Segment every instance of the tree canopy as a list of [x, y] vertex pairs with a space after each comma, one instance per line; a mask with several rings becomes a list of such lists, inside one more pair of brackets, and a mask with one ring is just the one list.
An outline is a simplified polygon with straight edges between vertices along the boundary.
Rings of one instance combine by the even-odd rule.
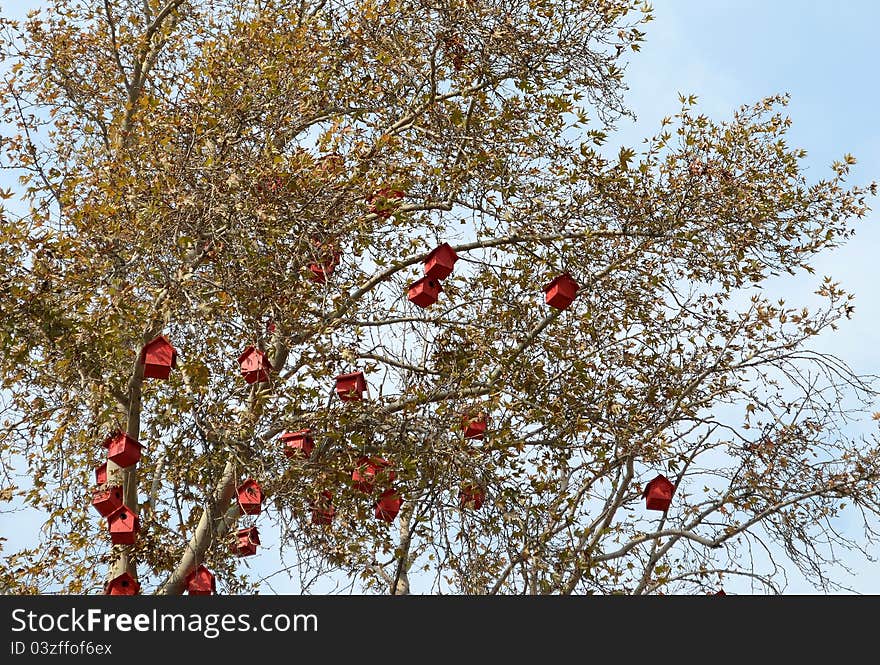
[[[355, 581], [357, 591], [461, 593], [702, 593], [718, 589], [726, 576], [745, 575], [770, 592], [779, 590], [791, 565], [821, 588], [831, 588], [835, 546], [867, 547], [877, 525], [878, 442], [850, 439], [842, 431], [853, 399], [867, 407], [875, 387], [834, 357], [810, 350], [810, 340], [852, 314], [852, 297], [829, 277], [818, 286], [822, 304], [811, 309], [754, 295], [753, 287], [777, 275], [809, 269], [815, 256], [848, 240], [877, 186], [846, 183], [853, 156], [841, 157], [824, 180], [808, 181], [801, 166], [806, 152], [786, 143], [785, 94], [740, 107], [725, 121], [706, 117], [692, 96], [640, 146], [611, 151], [615, 122], [626, 113], [623, 58], [636, 57], [652, 8], [630, 0], [54, 0], [22, 22], [2, 20], [2, 48], [9, 67], [0, 97], [5, 133], [1, 159], [20, 176], [0, 217], [0, 339], [4, 408], [0, 445], [4, 492], [46, 513], [41, 544], [4, 555], [0, 583], [16, 592], [102, 593], [106, 582], [128, 571], [144, 593], [182, 593], [195, 566], [206, 565], [225, 594], [253, 590], [235, 534], [252, 526], [278, 534], [288, 572], [304, 592], [326, 577]], [[111, 544], [107, 518], [91, 508], [96, 491], [118, 486], [125, 509], [139, 517], [134, 542]], [[420, 305], [412, 294], [430, 252], [447, 242], [457, 257], [450, 275], [433, 279]], [[167, 379], [152, 376], [141, 350], [162, 335], [177, 353]], [[101, 444], [117, 431], [142, 445], [139, 459], [120, 467]], [[669, 509], [649, 509], [643, 494], [658, 475], [672, 482]], [[854, 539], [833, 526], [846, 505], [862, 511], [865, 535]], [[251, 478], [263, 494], [260, 514], [248, 514], [236, 491]], [[565, 274], [578, 290], [554, 306], [543, 287]], [[362, 399], [340, 387], [336, 377], [361, 372], [367, 384]], [[107, 461], [107, 478], [96, 488], [95, 468]], [[15, 469], [27, 471], [28, 484], [14, 485]]]

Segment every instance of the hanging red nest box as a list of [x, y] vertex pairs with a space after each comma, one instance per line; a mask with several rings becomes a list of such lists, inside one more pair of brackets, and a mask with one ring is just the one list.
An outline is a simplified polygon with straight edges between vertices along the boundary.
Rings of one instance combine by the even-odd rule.
[[485, 414], [478, 414], [473, 416], [464, 416], [462, 423], [462, 427], [465, 439], [483, 439], [487, 428], [487, 418]]
[[281, 435], [281, 440], [284, 445], [284, 452], [287, 457], [291, 457], [298, 455], [305, 459], [309, 458], [314, 448], [314, 443], [310, 428], [295, 432], [288, 432]]
[[416, 305], [420, 307], [425, 308], [437, 302], [440, 293], [443, 289], [439, 281], [428, 277], [423, 277], [410, 285], [408, 289], [408, 300]]
[[311, 523], [317, 525], [327, 525], [331, 524], [335, 516], [335, 508], [332, 503], [332, 493], [326, 490], [321, 492], [317, 498], [309, 501], [311, 513]]
[[128, 572], [124, 572], [106, 583], [104, 591], [104, 595], [113, 595], [128, 596], [137, 595], [140, 590], [140, 585]]
[[97, 485], [104, 485], [107, 481], [107, 463], [105, 462], [99, 466], [95, 468], [95, 475]]
[[265, 382], [269, 380], [269, 373], [273, 368], [265, 353], [253, 346], [248, 346], [238, 358], [242, 374], [248, 384]]
[[388, 188], [382, 188], [370, 195], [367, 201], [369, 205], [369, 211], [374, 214], [383, 219], [388, 219], [393, 213], [398, 206], [400, 201], [404, 196], [404, 192], [400, 190]]
[[185, 583], [186, 589], [190, 595], [211, 595], [216, 593], [216, 585], [214, 576], [204, 565], [200, 565], [189, 573], [185, 579]]
[[335, 376], [336, 385], [335, 390], [342, 401], [357, 401], [363, 399], [363, 393], [366, 391], [367, 387], [363, 372], [359, 371], [351, 373]]
[[352, 474], [352, 479], [354, 488], [360, 491], [368, 494], [372, 492], [376, 484], [385, 485], [396, 480], [396, 473], [393, 468], [393, 463], [382, 458], [361, 456], [357, 461], [357, 465]]
[[395, 489], [389, 488], [382, 493], [375, 505], [375, 517], [380, 520], [390, 523], [395, 519], [399, 512], [402, 504], [402, 499]]
[[485, 500], [485, 490], [479, 485], [475, 483], [462, 485], [459, 496], [460, 509], [464, 509], [469, 508], [475, 510], [479, 510], [482, 506]]
[[255, 515], [260, 513], [263, 496], [260, 485], [253, 479], [249, 478], [240, 485], [237, 489], [238, 502], [241, 509], [242, 514]]
[[131, 545], [135, 543], [139, 529], [139, 519], [136, 513], [126, 506], [123, 505], [108, 516], [108, 524], [112, 543], [116, 544]]
[[107, 450], [108, 459], [120, 467], [125, 468], [134, 464], [140, 459], [142, 447], [136, 440], [132, 438], [126, 433], [121, 431], [117, 431], [106, 438], [102, 444]]
[[338, 249], [324, 254], [320, 259], [309, 264], [309, 270], [314, 281], [321, 283], [325, 283], [328, 276], [333, 273], [340, 261], [342, 253]]
[[542, 288], [545, 293], [545, 302], [552, 307], [562, 310], [567, 309], [572, 303], [579, 288], [578, 283], [567, 273], [558, 276]]
[[444, 242], [429, 253], [424, 259], [425, 267], [424, 271], [427, 278], [437, 280], [441, 280], [445, 279], [452, 273], [454, 264], [458, 260], [458, 256], [449, 244]]
[[165, 336], [160, 335], [146, 344], [141, 351], [140, 360], [144, 367], [143, 378], [168, 379], [172, 368], [176, 368], [177, 352]]
[[121, 486], [112, 487], [95, 491], [92, 498], [92, 506], [99, 512], [102, 517], [107, 517], [123, 505], [123, 495]]
[[308, 268], [311, 274], [313, 281], [323, 284], [327, 282], [327, 277], [334, 272], [336, 265], [333, 263], [320, 264], [315, 262], [309, 264]]
[[671, 481], [661, 474], [656, 477], [647, 484], [642, 495], [646, 500], [646, 507], [648, 510], [667, 511], [670, 505], [672, 497], [675, 487]]
[[258, 531], [255, 526], [239, 529], [236, 534], [236, 539], [231, 548], [232, 552], [236, 553], [239, 557], [256, 555], [257, 547], [260, 543]]

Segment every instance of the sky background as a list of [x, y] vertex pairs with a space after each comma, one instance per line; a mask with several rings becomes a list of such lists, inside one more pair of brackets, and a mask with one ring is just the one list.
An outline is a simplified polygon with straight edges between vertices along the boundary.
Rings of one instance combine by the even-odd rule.
[[[877, 70], [880, 57], [876, 28], [880, 23], [880, 3], [867, 0], [842, 2], [791, 0], [737, 1], [659, 0], [653, 3], [656, 19], [648, 25], [646, 42], [632, 58], [625, 77], [630, 89], [625, 98], [639, 120], [620, 122], [614, 143], [638, 146], [642, 138], [656, 133], [661, 119], [679, 111], [678, 93], [698, 95], [700, 111], [719, 121], [730, 117], [735, 108], [779, 92], [792, 95], [788, 111], [793, 121], [787, 142], [807, 150], [806, 173], [810, 181], [831, 176], [830, 163], [851, 152], [859, 161], [852, 171], [851, 182], [860, 184], [880, 177], [880, 131], [877, 127], [880, 93]], [[816, 302], [813, 293], [824, 275], [831, 275], [856, 296], [855, 316], [836, 331], [815, 341], [812, 348], [837, 355], [862, 374], [880, 374], [880, 347], [876, 330], [880, 324], [880, 297], [877, 292], [880, 213], [873, 212], [857, 226], [857, 235], [847, 246], [814, 260], [815, 275], [804, 274], [767, 284], [765, 293], [786, 299], [790, 306]], [[12, 514], [0, 511], [0, 534], [8, 539], [7, 552], [35, 542], [41, 521], [38, 514], [23, 512]], [[862, 593], [880, 594], [880, 565], [841, 554], [841, 559], [853, 566], [854, 576], [837, 575], [840, 580]], [[259, 556], [244, 562], [257, 578], [279, 569], [270, 529], [260, 533], [265, 545]], [[33, 0], [0, 0], [0, 14], [11, 18], [41, 4]], [[283, 574], [269, 579], [266, 592], [296, 593]], [[793, 574], [786, 593], [814, 593], [813, 589]], [[876, 431], [867, 420], [851, 429], [854, 434]], [[749, 592], [732, 580], [724, 586], [728, 592]], [[10, 186], [9, 176], [0, 172], [0, 186]], [[846, 528], [851, 534], [860, 525], [853, 519]], [[329, 592], [333, 587], [321, 587], [314, 591]]]
[[[625, 99], [638, 116], [637, 122], [620, 122], [616, 143], [637, 146], [642, 139], [658, 132], [660, 120], [679, 111], [678, 93], [698, 95], [698, 109], [715, 120], [728, 119], [737, 107], [780, 92], [792, 95], [787, 111], [793, 122], [787, 137], [789, 145], [806, 148], [805, 175], [811, 181], [831, 176], [830, 164], [849, 152], [859, 160], [851, 173], [850, 183], [859, 184], [880, 179], [880, 130], [877, 123], [880, 94], [877, 71], [880, 55], [876, 27], [880, 22], [880, 3], [865, 0], [840, 2], [797, 0], [658, 0], [652, 3], [656, 20], [648, 24], [642, 50], [631, 59], [624, 78], [630, 88]], [[819, 256], [812, 262], [816, 273], [781, 277], [764, 285], [765, 294], [786, 299], [788, 307], [818, 302], [813, 293], [827, 274], [856, 296], [854, 319], [843, 322], [837, 331], [813, 340], [811, 348], [838, 356], [860, 374], [880, 374], [880, 308], [878, 256], [880, 249], [880, 201], [872, 200], [873, 211], [857, 225], [857, 233], [847, 246]], [[839, 580], [861, 593], [880, 594], [880, 564], [839, 552], [841, 560], [852, 568], [853, 575], [838, 574]], [[791, 574], [786, 593], [816, 593], [797, 573]], [[840, 521], [848, 533], [858, 536], [862, 525], [851, 511]], [[872, 421], [864, 420], [848, 429], [854, 436], [877, 431]], [[724, 586], [728, 592], [749, 592], [744, 582], [727, 579]], [[870, 550], [874, 558], [880, 557], [880, 546]]]
[[[792, 95], [787, 111], [793, 122], [786, 139], [789, 145], [807, 149], [804, 172], [810, 181], [831, 177], [830, 163], [851, 152], [858, 160], [849, 179], [854, 185], [880, 179], [880, 131], [877, 124], [880, 89], [876, 68], [880, 60], [880, 48], [873, 26], [880, 24], [880, 3], [866, 1], [830, 2], [796, 0], [732, 1], [660, 0], [653, 3], [656, 19], [648, 25], [646, 43], [631, 61], [625, 77], [630, 88], [626, 98], [639, 120], [619, 123], [618, 142], [636, 146], [645, 137], [657, 133], [661, 118], [679, 110], [678, 93], [698, 95], [698, 109], [716, 120], [728, 119], [737, 107], [780, 92]], [[857, 224], [857, 235], [848, 245], [814, 259], [815, 274], [780, 278], [765, 285], [765, 291], [791, 297], [789, 304], [818, 302], [812, 295], [824, 275], [830, 275], [856, 296], [855, 319], [844, 323], [833, 335], [825, 335], [814, 344], [815, 349], [837, 354], [860, 373], [880, 374], [880, 352], [876, 330], [880, 321], [880, 298], [877, 293], [877, 253], [880, 248], [880, 200], [870, 201], [875, 210]]]

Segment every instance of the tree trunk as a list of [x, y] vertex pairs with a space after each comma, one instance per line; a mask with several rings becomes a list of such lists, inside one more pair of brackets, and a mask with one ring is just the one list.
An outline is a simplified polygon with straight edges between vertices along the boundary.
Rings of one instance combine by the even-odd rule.
[[207, 550], [215, 541], [227, 534], [231, 526], [240, 515], [240, 510], [237, 503], [230, 506], [235, 490], [235, 476], [236, 466], [231, 456], [225, 466], [222, 477], [218, 484], [212, 501], [207, 505], [193, 534], [174, 572], [157, 593], [161, 595], [178, 595], [184, 593], [186, 576], [201, 563]]

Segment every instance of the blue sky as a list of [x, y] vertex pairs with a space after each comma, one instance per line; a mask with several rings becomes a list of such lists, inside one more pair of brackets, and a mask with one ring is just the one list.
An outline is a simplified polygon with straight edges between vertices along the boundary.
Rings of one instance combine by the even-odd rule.
[[[678, 110], [677, 92], [698, 95], [701, 110], [716, 119], [727, 118], [735, 107], [775, 93], [786, 92], [792, 94], [788, 111], [793, 120], [789, 143], [805, 148], [808, 179], [830, 176], [829, 165], [848, 151], [860, 160], [852, 172], [852, 183], [880, 179], [880, 131], [877, 126], [880, 97], [876, 68], [880, 54], [875, 28], [880, 22], [880, 3], [866, 1], [832, 2], [794, 0], [734, 1], [659, 0], [653, 4], [657, 18], [647, 27], [647, 42], [627, 69], [628, 101], [639, 117], [638, 122], [621, 124], [621, 132], [631, 144], [655, 131], [661, 118]], [[880, 319], [880, 300], [875, 293], [875, 253], [880, 247], [878, 212], [874, 212], [859, 225], [856, 238], [848, 246], [819, 258], [815, 265], [817, 275], [785, 280], [785, 292], [809, 295], [823, 274], [829, 274], [856, 293], [856, 317], [821, 345], [852, 363], [861, 372], [880, 373], [880, 350], [873, 342]]]
[[[627, 98], [639, 121], [620, 125], [622, 141], [637, 145], [640, 139], [655, 132], [662, 117], [678, 111], [678, 92], [698, 95], [700, 110], [716, 119], [728, 118], [736, 107], [775, 93], [791, 93], [788, 113], [793, 121], [788, 143], [808, 150], [804, 162], [807, 178], [813, 180], [831, 176], [829, 165], [849, 151], [858, 159], [849, 182], [861, 184], [880, 177], [880, 130], [877, 125], [880, 90], [876, 68], [880, 55], [875, 26], [880, 25], [880, 3], [865, 1], [833, 2], [786, 0], [750, 0], [701, 2], [694, 0], [660, 0], [653, 3], [656, 19], [647, 27], [647, 43], [631, 62], [626, 76], [630, 89]], [[857, 225], [857, 235], [848, 245], [818, 257], [814, 263], [816, 274], [782, 278], [767, 287], [792, 299], [790, 303], [813, 301], [812, 294], [824, 274], [832, 276], [857, 297], [855, 319], [844, 323], [839, 330], [818, 340], [815, 348], [839, 355], [861, 373], [880, 374], [880, 345], [876, 344], [880, 315], [880, 298], [877, 293], [877, 255], [880, 245], [880, 201], [873, 200], [874, 210]]]
[[[880, 58], [876, 27], [880, 22], [880, 3], [868, 1], [742, 0], [733, 1], [659, 0], [653, 3], [656, 19], [647, 26], [647, 42], [627, 67], [628, 104], [638, 114], [637, 122], [621, 122], [616, 142], [637, 146], [642, 137], [655, 133], [662, 118], [679, 110], [678, 92], [698, 95], [700, 110], [717, 120], [727, 118], [736, 107], [775, 93], [787, 92], [792, 95], [788, 111], [793, 120], [788, 142], [807, 149], [807, 175], [814, 180], [830, 175], [829, 164], [849, 151], [860, 161], [851, 173], [854, 184], [880, 178], [880, 131], [877, 127], [880, 90], [876, 68]], [[877, 293], [877, 254], [880, 249], [880, 214], [874, 212], [859, 224], [857, 235], [850, 244], [815, 261], [816, 275], [801, 275], [768, 285], [768, 292], [785, 296], [791, 305], [809, 302], [823, 275], [831, 275], [856, 295], [856, 315], [835, 333], [816, 340], [815, 349], [836, 354], [862, 374], [880, 374], [880, 297]], [[36, 515], [0, 513], [0, 532], [10, 540], [9, 550], [35, 540], [40, 521]], [[863, 593], [880, 593], [880, 573], [874, 563], [852, 560], [857, 577], [841, 579]], [[277, 560], [268, 547], [248, 562], [257, 577], [277, 569]], [[7, 16], [23, 14], [26, 9], [41, 4], [34, 0], [6, 0], [0, 12]], [[792, 576], [788, 593], [809, 593], [813, 590]], [[274, 590], [284, 593], [293, 590], [281, 576], [271, 579]], [[0, 172], [0, 186], [8, 186], [8, 176]], [[856, 430], [867, 432], [875, 429], [866, 422]]]
[[[727, 118], [736, 107], [776, 93], [791, 93], [788, 113], [793, 121], [788, 143], [808, 150], [804, 164], [810, 181], [830, 176], [829, 165], [849, 151], [859, 160], [850, 177], [854, 184], [880, 178], [880, 130], [877, 125], [880, 90], [876, 69], [880, 53], [875, 27], [880, 23], [880, 3], [866, 1], [744, 0], [731, 1], [659, 0], [653, 3], [656, 19], [648, 25], [646, 42], [627, 68], [628, 100], [639, 120], [620, 124], [620, 142], [637, 146], [642, 137], [654, 134], [661, 118], [679, 110], [678, 93], [698, 95], [700, 110], [717, 120]], [[856, 237], [847, 245], [814, 261], [815, 275], [802, 274], [766, 284], [765, 293], [785, 298], [790, 306], [815, 302], [813, 293], [824, 275], [830, 275], [856, 296], [855, 317], [813, 343], [813, 349], [838, 355], [861, 374], [880, 374], [880, 334], [880, 297], [877, 292], [877, 253], [880, 248], [880, 214], [875, 210], [858, 225]], [[862, 593], [880, 593], [880, 570], [876, 564], [838, 552], [854, 571], [853, 577], [839, 575], [840, 580]], [[795, 573], [791, 578], [786, 593], [815, 593]], [[850, 514], [843, 522], [848, 533], [858, 537], [861, 524]], [[850, 428], [853, 434], [877, 431], [872, 423], [865, 421]], [[748, 591], [732, 580], [725, 583], [727, 591]], [[880, 548], [873, 548], [873, 556], [880, 556]]]

